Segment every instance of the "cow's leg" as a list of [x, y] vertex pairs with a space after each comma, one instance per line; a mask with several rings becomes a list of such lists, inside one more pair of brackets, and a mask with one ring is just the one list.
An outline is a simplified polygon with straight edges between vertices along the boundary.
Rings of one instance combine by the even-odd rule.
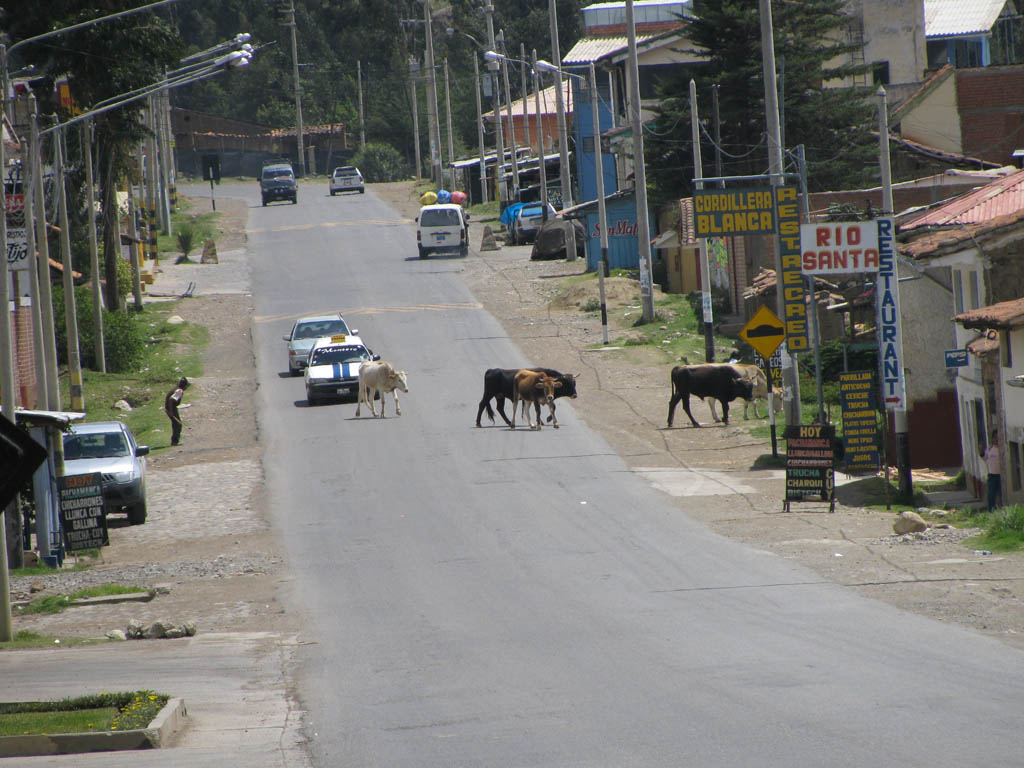
[[713, 397], [709, 397], [709, 405], [712, 417], [714, 422], [719, 422], [720, 420], [718, 416], [716, 407], [717, 399]]
[[[690, 402], [689, 391], [682, 396], [683, 407], [685, 412], [690, 419], [693, 426], [696, 427], [700, 427], [700, 425], [693, 416], [690, 409]], [[728, 406], [723, 401], [723, 412], [727, 420]]]
[[553, 400], [549, 405], [549, 411], [548, 422], [552, 423], [552, 425], [556, 430], [559, 426], [555, 417], [555, 406]]
[[[505, 412], [505, 401], [506, 399], [503, 395], [499, 394], [495, 396], [496, 407], [499, 414], [508, 426], [513, 426]], [[515, 399], [513, 396], [513, 418], [515, 413]]]
[[539, 400], [535, 400], [533, 404], [536, 416], [536, 429], [538, 430], [542, 429], [543, 421], [541, 413], [541, 406]]
[[398, 392], [397, 387], [392, 393], [395, 399], [395, 403], [396, 415], [399, 416], [401, 415], [401, 411]]
[[673, 390], [672, 396], [671, 396], [668, 414], [667, 425], [670, 429], [673, 425], [674, 411], [681, 398], [681, 396]]
[[723, 413], [722, 422], [724, 425], [728, 425], [729, 403], [725, 400], [721, 401]]
[[377, 414], [375, 408], [374, 401], [377, 395], [377, 390], [375, 386], [367, 385], [366, 400], [369, 408], [370, 408], [372, 417], [377, 418]]
[[491, 397], [485, 392], [479, 404], [476, 420], [476, 427], [481, 427], [481, 419], [482, 415], [486, 409], [489, 418], [492, 424], [494, 421], [494, 416], [493, 411], [490, 406]]
[[364, 390], [364, 383], [360, 380], [357, 386], [357, 409], [355, 414], [357, 418], [360, 416], [360, 409], [363, 398]]
[[[518, 402], [517, 394], [514, 390], [512, 401], [513, 405], [512, 412], [512, 418], [509, 424], [510, 428], [514, 430], [516, 427], [516, 413]], [[508, 421], [507, 416], [506, 418], [504, 412], [499, 403], [499, 411], [503, 417]]]

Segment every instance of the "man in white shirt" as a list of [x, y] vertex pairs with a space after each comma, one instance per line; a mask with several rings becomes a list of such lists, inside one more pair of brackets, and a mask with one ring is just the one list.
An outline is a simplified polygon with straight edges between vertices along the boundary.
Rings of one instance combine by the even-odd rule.
[[169, 391], [165, 399], [165, 412], [168, 416], [171, 422], [172, 433], [171, 438], [171, 445], [175, 446], [179, 444], [181, 432], [183, 424], [179, 414], [179, 408], [185, 408], [189, 406], [181, 404], [184, 392], [189, 387], [189, 382], [186, 377], [182, 377], [179, 381], [176, 387]]
[[987, 501], [988, 511], [995, 509], [997, 497], [1001, 507], [1002, 503], [1001, 480], [1001, 456], [998, 444], [998, 430], [992, 430], [991, 439], [988, 446], [981, 454], [985, 461], [988, 473], [987, 480]]

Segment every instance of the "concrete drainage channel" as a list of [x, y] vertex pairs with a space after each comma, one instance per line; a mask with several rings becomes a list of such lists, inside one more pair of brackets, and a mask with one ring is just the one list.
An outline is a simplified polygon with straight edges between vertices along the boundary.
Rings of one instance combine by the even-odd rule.
[[148, 727], [120, 732], [113, 731], [0, 737], [0, 758], [11, 757], [56, 755], [108, 751], [131, 750], [156, 748], [166, 745], [174, 733], [183, 728], [187, 714], [184, 698], [171, 698]]

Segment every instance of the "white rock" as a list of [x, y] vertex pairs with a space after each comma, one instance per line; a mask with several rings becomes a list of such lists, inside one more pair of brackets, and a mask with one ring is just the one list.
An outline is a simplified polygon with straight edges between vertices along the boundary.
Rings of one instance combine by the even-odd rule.
[[119, 629], [113, 629], [115, 630], [108, 631], [105, 636], [111, 640], [115, 640], [122, 641], [127, 640], [127, 636], [125, 632]]
[[127, 412], [131, 412], [133, 409], [131, 405], [125, 400], [121, 399], [116, 402], [113, 407], [118, 410]]
[[183, 318], [177, 315], [172, 315], [166, 319], [166, 323], [169, 325], [174, 325], [174, 326], [183, 324], [185, 322]]
[[899, 535], [910, 533], [924, 532], [928, 527], [926, 521], [915, 512], [909, 510], [899, 513], [893, 527], [894, 532]]

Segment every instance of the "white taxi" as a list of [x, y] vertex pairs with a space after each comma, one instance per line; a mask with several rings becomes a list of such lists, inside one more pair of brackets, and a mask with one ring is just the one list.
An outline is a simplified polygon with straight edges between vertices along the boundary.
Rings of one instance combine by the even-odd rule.
[[323, 400], [339, 398], [357, 398], [359, 369], [362, 363], [380, 359], [380, 355], [375, 355], [366, 347], [358, 336], [343, 334], [335, 334], [317, 340], [310, 351], [304, 374], [305, 387], [308, 405], [313, 405]]

